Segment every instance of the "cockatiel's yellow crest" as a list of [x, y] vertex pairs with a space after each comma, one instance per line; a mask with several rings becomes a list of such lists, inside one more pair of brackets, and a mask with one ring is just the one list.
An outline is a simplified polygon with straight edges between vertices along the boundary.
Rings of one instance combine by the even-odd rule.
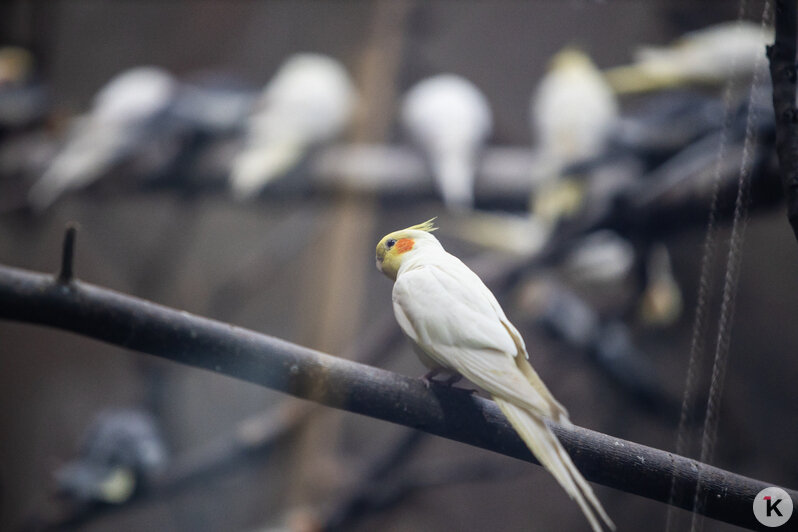
[[376, 250], [377, 268], [395, 282], [392, 295], [394, 312], [400, 327], [417, 345], [422, 362], [433, 371], [442, 370], [462, 376], [489, 393], [534, 455], [579, 505], [595, 532], [603, 530], [599, 518], [611, 529], [615, 528], [590, 487], [574, 465], [566, 451], [545, 423], [544, 418], [549, 417], [562, 424], [570, 424], [565, 408], [554, 398], [528, 361], [528, 353], [520, 333], [509, 321], [495, 297], [475, 273], [457, 258], [445, 251], [440, 243], [431, 233], [434, 229], [433, 220], [388, 234], [380, 240]]

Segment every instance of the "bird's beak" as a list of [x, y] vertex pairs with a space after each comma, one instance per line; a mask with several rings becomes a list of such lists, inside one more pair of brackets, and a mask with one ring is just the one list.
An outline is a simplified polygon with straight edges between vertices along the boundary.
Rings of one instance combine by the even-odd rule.
[[376, 266], [379, 271], [382, 272], [382, 266], [383, 260], [379, 257], [377, 257], [376, 260]]

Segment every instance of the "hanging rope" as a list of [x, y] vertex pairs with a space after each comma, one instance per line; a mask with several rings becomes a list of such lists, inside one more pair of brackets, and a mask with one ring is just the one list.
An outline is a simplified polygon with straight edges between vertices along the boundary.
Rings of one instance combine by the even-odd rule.
[[[756, 127], [758, 118], [756, 99], [758, 94], [755, 89], [761, 82], [764, 69], [765, 51], [757, 56], [748, 104], [745, 136], [732, 229], [727, 257], [716, 343], [704, 424], [701, 440], [700, 462], [711, 463], [716, 444], [720, 405], [722, 397], [729, 352], [742, 254], [742, 247], [748, 222], [748, 209], [750, 201], [750, 181], [753, 162], [753, 153], [757, 139]], [[694, 510], [691, 526], [692, 532], [699, 532], [703, 527], [703, 521], [697, 512], [704, 504], [701, 492], [702, 473], [699, 469], [693, 504]], [[763, 9], [761, 20], [762, 28], [766, 27], [770, 18], [770, 3], [766, 2]]]
[[[679, 455], [687, 456], [689, 442], [688, 431], [692, 423], [692, 413], [698, 379], [699, 363], [703, 358], [708, 327], [709, 296], [714, 280], [713, 266], [717, 249], [717, 221], [718, 201], [723, 162], [725, 160], [735, 108], [734, 96], [739, 87], [736, 79], [730, 76], [724, 85], [723, 98], [724, 119], [713, 174], [711, 200], [706, 231], [702, 249], [696, 308], [692, 328], [691, 339], [678, 427], [675, 452]], [[674, 531], [676, 511], [672, 504], [676, 496], [676, 476], [674, 475], [671, 482], [668, 508], [665, 530], [670, 532]], [[740, 0], [736, 22], [740, 28], [746, 9], [746, 0]], [[735, 69], [736, 57], [729, 66], [730, 73]]]

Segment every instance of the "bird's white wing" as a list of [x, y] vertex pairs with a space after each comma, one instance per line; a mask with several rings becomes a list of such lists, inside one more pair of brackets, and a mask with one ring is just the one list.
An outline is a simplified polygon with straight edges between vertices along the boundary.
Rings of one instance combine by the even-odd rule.
[[460, 374], [492, 395], [506, 399], [545, 415], [556, 413], [552, 406], [530, 382], [516, 362], [527, 364], [525, 357], [517, 357], [518, 345], [511, 332], [503, 322], [503, 311], [499, 316], [494, 307], [495, 298], [485, 296], [489, 291], [481, 282], [475, 287], [470, 276], [450, 272], [434, 266], [427, 266], [402, 273], [394, 285], [393, 296], [394, 311], [401, 328], [436, 362]]
[[401, 274], [394, 285], [393, 297], [395, 308], [398, 303], [405, 319], [412, 325], [412, 331], [404, 331], [423, 346], [431, 342], [449, 346], [492, 349], [513, 356], [516, 350], [515, 344], [502, 324], [491, 301], [480, 290], [485, 287], [477, 277], [478, 284], [474, 284], [473, 279], [452, 273], [448, 264], [446, 269], [430, 265]]
[[459, 259], [451, 254], [446, 255], [446, 271], [452, 272], [453, 280], [458, 280], [458, 284], [465, 284], [468, 288], [464, 293], [472, 306], [481, 308], [483, 312], [487, 312], [486, 303], [490, 307], [514, 343], [516, 348], [513, 355], [522, 354], [527, 360], [529, 356], [524, 341], [520, 333], [507, 317], [498, 301], [494, 295], [476, 274]]

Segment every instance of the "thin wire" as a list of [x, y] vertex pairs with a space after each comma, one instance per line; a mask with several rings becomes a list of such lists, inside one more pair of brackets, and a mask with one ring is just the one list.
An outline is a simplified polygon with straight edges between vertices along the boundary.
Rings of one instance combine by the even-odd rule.
[[[709, 463], [713, 457], [717, 439], [720, 404], [722, 398], [731, 340], [732, 321], [734, 317], [742, 254], [742, 247], [749, 219], [748, 210], [750, 199], [751, 172], [754, 147], [758, 137], [756, 127], [758, 116], [756, 103], [757, 91], [762, 76], [765, 53], [757, 56], [748, 104], [745, 137], [732, 229], [729, 246], [718, 326], [717, 339], [706, 409], [706, 415], [701, 442], [700, 463]], [[703, 473], [699, 466], [698, 476], [693, 505], [694, 512], [690, 529], [694, 532], [702, 531], [704, 521], [697, 512], [705, 503], [700, 494], [700, 489]], [[770, 17], [770, 3], [766, 1], [762, 13], [761, 26], [765, 27]]]
[[[678, 427], [675, 451], [677, 455], [687, 455], [688, 442], [688, 427], [692, 425], [692, 413], [698, 378], [699, 360], [703, 358], [708, 327], [709, 294], [714, 281], [713, 266], [717, 249], [717, 221], [718, 201], [721, 177], [729, 141], [729, 133], [735, 113], [734, 98], [738, 83], [731, 75], [724, 85], [723, 98], [724, 117], [713, 174], [710, 209], [702, 250], [696, 308], [693, 323], [687, 367]], [[676, 509], [673, 504], [676, 496], [676, 475], [674, 470], [671, 480], [665, 531], [672, 532], [675, 526]], [[737, 23], [740, 28], [746, 9], [746, 0], [740, 0], [737, 15]], [[737, 63], [734, 56], [728, 70], [732, 72]]]

